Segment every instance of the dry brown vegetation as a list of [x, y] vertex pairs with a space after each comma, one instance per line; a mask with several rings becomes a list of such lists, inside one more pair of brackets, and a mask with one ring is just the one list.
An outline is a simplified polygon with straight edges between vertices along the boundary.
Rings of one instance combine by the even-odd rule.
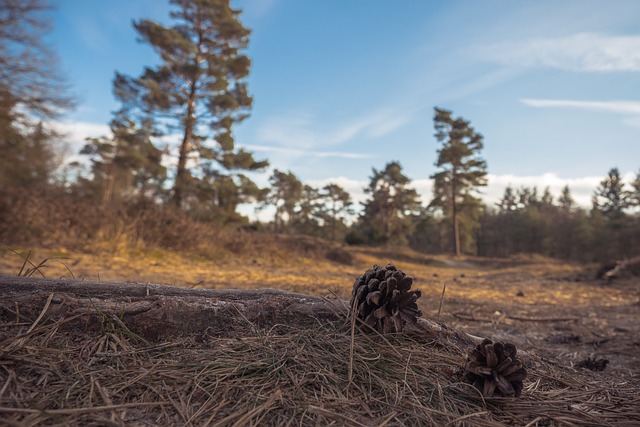
[[[250, 324], [234, 337], [181, 336], [169, 341], [153, 342], [138, 336], [116, 317], [106, 316], [94, 332], [65, 328], [68, 319], [44, 316], [40, 319], [7, 317], [1, 326], [0, 375], [0, 417], [9, 425], [330, 425], [637, 425], [640, 421], [638, 389], [640, 327], [637, 323], [639, 289], [633, 280], [606, 283], [594, 280], [595, 269], [529, 256], [500, 259], [428, 257], [403, 248], [346, 248], [310, 238], [280, 238], [242, 233], [235, 250], [227, 248], [210, 257], [201, 253], [144, 249], [123, 245], [97, 249], [90, 255], [58, 248], [32, 251], [30, 261], [61, 257], [60, 262], [49, 261], [40, 271], [50, 278], [74, 276], [86, 280], [153, 282], [200, 288], [277, 288], [308, 294], [348, 299], [355, 277], [372, 265], [391, 262], [415, 278], [414, 288], [424, 291], [419, 304], [425, 318], [438, 319], [450, 327], [477, 336], [512, 342], [527, 353], [522, 357], [529, 373], [521, 399], [483, 399], [464, 379], [462, 368], [474, 341], [465, 334], [421, 332], [382, 337], [357, 334], [353, 341], [343, 320], [302, 328], [292, 325], [282, 328], [261, 330]], [[6, 250], [0, 260], [0, 273], [17, 275], [23, 261], [15, 254]], [[582, 361], [610, 360], [603, 372], [577, 367]], [[447, 287], [441, 308], [440, 299], [445, 282]], [[349, 364], [352, 343], [354, 358]]]

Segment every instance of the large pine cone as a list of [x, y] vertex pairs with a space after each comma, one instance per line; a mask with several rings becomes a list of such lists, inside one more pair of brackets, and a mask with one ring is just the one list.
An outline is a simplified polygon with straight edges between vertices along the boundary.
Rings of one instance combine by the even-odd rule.
[[486, 397], [499, 396], [512, 396], [519, 397], [523, 388], [523, 381], [527, 376], [527, 372], [520, 361], [516, 359], [517, 348], [512, 343], [493, 342], [489, 339], [485, 339], [469, 353], [465, 367], [467, 379]]
[[410, 291], [414, 279], [396, 268], [391, 262], [386, 267], [375, 265], [356, 280], [353, 287], [351, 302], [351, 314], [355, 313], [357, 318], [362, 324], [366, 325], [364, 329], [372, 328], [382, 334], [393, 332], [401, 332], [407, 322], [415, 324], [421, 313], [418, 309], [416, 301], [422, 295], [419, 290]]

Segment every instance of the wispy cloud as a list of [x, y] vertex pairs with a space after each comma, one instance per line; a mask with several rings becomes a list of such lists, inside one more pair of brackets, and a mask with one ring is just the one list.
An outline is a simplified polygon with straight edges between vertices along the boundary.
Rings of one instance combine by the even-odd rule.
[[525, 98], [519, 100], [522, 104], [536, 108], [561, 108], [576, 109], [599, 112], [607, 112], [619, 114], [633, 115], [622, 121], [627, 125], [635, 127], [640, 127], [640, 102], [628, 101], [592, 101], [570, 100], [533, 99], [532, 99]]
[[569, 100], [534, 99], [533, 99], [524, 98], [526, 99], [520, 99], [520, 102], [526, 105], [539, 108], [568, 108], [619, 113], [628, 114], [640, 114], [640, 102], [624, 101], [591, 101]]
[[287, 114], [267, 119], [258, 129], [257, 134], [260, 141], [271, 143], [281, 146], [299, 149], [310, 149], [316, 147], [335, 146], [346, 142], [356, 137], [371, 138], [376, 138], [384, 136], [399, 128], [413, 118], [413, 112], [405, 112], [399, 113], [394, 111], [384, 110], [374, 112], [331, 127], [324, 125], [310, 114], [300, 113]]
[[242, 147], [255, 152], [266, 152], [282, 154], [291, 157], [305, 157], [328, 158], [364, 159], [374, 157], [368, 154], [336, 151], [323, 151], [305, 150], [292, 148], [276, 147], [260, 145], [243, 145]]
[[550, 38], [537, 38], [529, 40], [497, 43], [473, 47], [473, 54], [483, 59], [500, 63], [505, 65], [524, 68], [537, 67], [548, 67], [574, 71], [599, 72], [629, 71], [634, 72], [640, 71], [640, 36], [636, 35], [626, 36], [615, 36], [597, 33], [578, 33], [569, 36]]
[[276, 5], [278, 1], [276, 0], [253, 0], [249, 1], [240, 1], [239, 4], [244, 13], [251, 17], [261, 18], [268, 14]]

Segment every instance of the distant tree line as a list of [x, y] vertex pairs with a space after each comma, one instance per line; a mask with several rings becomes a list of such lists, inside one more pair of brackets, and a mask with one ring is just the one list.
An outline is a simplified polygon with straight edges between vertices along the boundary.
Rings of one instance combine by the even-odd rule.
[[[250, 32], [240, 21], [240, 11], [231, 8], [228, 0], [172, 0], [171, 26], [144, 19], [132, 23], [141, 41], [156, 50], [160, 63], [144, 68], [137, 77], [115, 72], [112, 90], [120, 105], [111, 118], [109, 135], [88, 139], [81, 153], [89, 161], [64, 164], [53, 122], [75, 105], [67, 83], [56, 67], [55, 55], [44, 42], [50, 24], [46, 0], [0, 0], [0, 241], [55, 241], [51, 229], [62, 229], [76, 240], [116, 238], [127, 230], [137, 238], [154, 244], [176, 246], [180, 240], [186, 248], [199, 236], [216, 239], [202, 229], [250, 229], [281, 234], [304, 234], [352, 244], [408, 245], [422, 252], [501, 256], [525, 252], [585, 261], [620, 258], [640, 253], [640, 172], [630, 186], [624, 186], [617, 168], [611, 169], [595, 191], [590, 211], [577, 206], [567, 186], [557, 198], [547, 189], [507, 187], [498, 204], [488, 207], [481, 199], [481, 188], [487, 185], [487, 163], [482, 157], [483, 137], [467, 120], [439, 107], [434, 110], [435, 139], [438, 143], [431, 201], [421, 200], [398, 161], [389, 161], [380, 169], [373, 168], [365, 192], [367, 200], [355, 207], [350, 194], [335, 181], [317, 188], [303, 182], [291, 171], [272, 170], [267, 189], [255, 184], [255, 173], [265, 173], [270, 163], [235, 145], [232, 127], [248, 117], [253, 101], [246, 83], [252, 62], [246, 54]], [[267, 224], [253, 223], [237, 212], [239, 205], [248, 203], [273, 211], [273, 220]], [[169, 135], [179, 140], [173, 148], [165, 141]]]

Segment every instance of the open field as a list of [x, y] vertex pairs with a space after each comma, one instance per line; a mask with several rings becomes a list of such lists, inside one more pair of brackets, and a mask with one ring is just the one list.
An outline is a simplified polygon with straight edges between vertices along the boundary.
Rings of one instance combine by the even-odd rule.
[[[639, 403], [630, 401], [626, 389], [636, 390], [640, 383], [640, 326], [637, 321], [640, 311], [640, 289], [638, 280], [630, 279], [605, 283], [593, 279], [595, 267], [564, 263], [533, 256], [522, 256], [506, 259], [458, 258], [422, 255], [404, 248], [341, 247], [310, 239], [297, 239], [293, 251], [278, 250], [279, 245], [250, 257], [229, 253], [213, 258], [154, 250], [125, 250], [84, 254], [49, 249], [31, 252], [32, 262], [54, 257], [64, 258], [47, 262], [41, 273], [50, 278], [73, 277], [84, 280], [147, 282], [194, 288], [229, 288], [250, 289], [270, 287], [312, 295], [349, 298], [354, 279], [372, 265], [392, 262], [415, 279], [414, 288], [424, 291], [419, 301], [423, 316], [476, 336], [512, 342], [531, 356], [530, 382], [524, 386], [527, 396], [518, 409], [480, 405], [475, 410], [468, 400], [454, 401], [445, 391], [442, 404], [457, 406], [456, 412], [448, 406], [436, 414], [418, 415], [419, 407], [411, 419], [403, 412], [371, 407], [371, 413], [360, 420], [346, 413], [344, 419], [336, 418], [340, 399], [328, 403], [321, 391], [323, 406], [318, 402], [299, 412], [292, 410], [298, 417], [323, 424], [369, 425], [374, 419], [376, 424], [399, 425], [431, 419], [433, 423], [456, 420], [455, 425], [502, 425], [524, 420], [536, 425], [574, 425], [634, 425], [640, 415], [628, 411]], [[465, 353], [464, 343], [447, 342], [448, 350], [443, 350], [444, 341], [432, 337], [425, 341], [405, 343], [412, 364], [417, 363], [435, 371], [424, 374], [424, 381], [449, 381], [461, 354]], [[261, 404], [246, 402], [229, 412], [228, 425], [258, 424], [284, 398], [280, 395], [271, 398], [255, 397]], [[174, 355], [170, 360], [200, 360], [205, 354], [192, 342], [145, 347], [145, 356], [167, 368], [170, 361], [161, 358], [166, 350]], [[277, 336], [268, 348], [287, 360], [287, 348], [306, 348], [301, 358], [312, 358], [321, 336], [310, 330], [308, 335], [297, 332], [295, 344]], [[104, 354], [111, 345], [119, 357], [127, 354], [135, 369], [140, 369], [142, 350], [108, 334], [101, 344], [94, 342]], [[23, 262], [16, 254], [6, 251], [0, 259], [0, 274], [16, 275]], [[561, 408], [565, 399], [571, 400], [575, 418], [562, 412], [547, 418], [540, 404], [546, 400], [550, 408]], [[339, 360], [349, 356], [338, 353], [348, 341], [332, 333], [325, 336]], [[241, 344], [257, 358], [266, 342], [249, 337]], [[594, 371], [578, 367], [581, 362], [594, 365], [608, 359], [604, 371]], [[166, 371], [166, 375], [175, 379], [186, 374]], [[245, 420], [238, 413], [256, 411]], [[372, 381], [371, 372], [356, 372]], [[317, 375], [330, 375], [316, 365]], [[234, 343], [224, 351], [240, 351]], [[111, 425], [123, 420], [112, 414]], [[371, 343], [357, 341], [371, 352]], [[124, 391], [127, 383], [121, 381], [116, 388]], [[163, 412], [158, 420], [173, 419]], [[248, 357], [246, 353], [236, 353], [239, 360]], [[187, 412], [186, 402], [175, 403]], [[446, 283], [446, 291], [440, 308], [442, 290]], [[365, 357], [362, 364], [375, 363]], [[408, 366], [400, 366], [401, 377]], [[176, 349], [176, 345], [183, 347], [184, 355]], [[382, 390], [385, 396], [393, 390]]]

